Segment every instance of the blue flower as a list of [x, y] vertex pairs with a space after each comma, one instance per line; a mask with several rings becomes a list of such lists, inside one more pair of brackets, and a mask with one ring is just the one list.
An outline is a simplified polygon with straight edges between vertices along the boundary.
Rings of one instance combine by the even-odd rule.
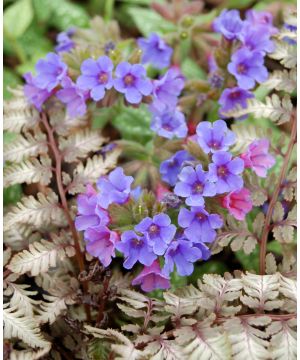
[[168, 245], [173, 239], [176, 232], [176, 228], [175, 225], [171, 224], [171, 221], [168, 215], [160, 213], [154, 216], [153, 219], [149, 217], [144, 218], [139, 224], [134, 227], [135, 231], [144, 234], [148, 240], [149, 245], [153, 246], [153, 252], [157, 255], [163, 255]]
[[27, 73], [23, 76], [26, 82], [24, 86], [24, 94], [30, 104], [34, 105], [37, 109], [38, 111], [42, 111], [42, 106], [47, 99], [51, 96], [53, 91], [52, 92], [45, 89], [41, 89], [41, 88], [37, 86], [35, 78], [33, 77], [31, 73]]
[[127, 62], [121, 62], [116, 68], [115, 74], [117, 78], [114, 81], [114, 87], [118, 92], [123, 93], [125, 97], [128, 102], [133, 104], [137, 104], [141, 102], [143, 96], [147, 96], [151, 94], [153, 87], [150, 80], [146, 76], [146, 70], [142, 65], [138, 64], [131, 64]]
[[174, 186], [176, 183], [178, 175], [180, 172], [182, 165], [185, 161], [191, 161], [195, 159], [185, 150], [181, 150], [177, 152], [171, 157], [162, 162], [160, 166], [160, 173], [162, 177], [162, 180], [166, 182], [172, 186]]
[[[243, 108], [247, 108], [247, 100], [254, 97], [254, 95], [249, 91], [238, 87], [234, 87], [232, 88], [224, 89], [218, 101], [221, 106], [219, 110], [219, 113], [221, 117], [226, 117], [225, 113], [235, 108], [239, 105]], [[243, 120], [248, 116], [244, 116], [240, 118], [239, 119], [239, 120]]]
[[165, 107], [163, 111], [154, 112], [151, 123], [150, 128], [159, 135], [166, 138], [171, 139], [174, 137], [181, 138], [186, 137], [188, 130], [186, 123], [184, 114], [181, 112], [175, 109]]
[[108, 177], [102, 177], [98, 180], [97, 185], [100, 191], [98, 195], [98, 203], [102, 208], [107, 209], [110, 204], [114, 203], [121, 204], [125, 203], [128, 199], [130, 194], [130, 186], [134, 179], [130, 176], [125, 176], [124, 171], [121, 167], [118, 167], [110, 173]]
[[216, 233], [215, 229], [222, 228], [223, 222], [220, 216], [216, 214], [210, 214], [202, 207], [191, 207], [191, 210], [184, 208], [180, 210], [178, 218], [178, 223], [181, 227], [185, 229], [184, 234], [188, 239], [195, 243], [212, 243], [216, 237]]
[[144, 38], [139, 38], [137, 41], [139, 46], [142, 50], [143, 54], [142, 55], [142, 64], [150, 63], [154, 68], [161, 69], [169, 66], [170, 64], [171, 57], [173, 53], [173, 49], [165, 43], [166, 42], [155, 33], [151, 33], [148, 39]]
[[117, 250], [121, 251], [124, 255], [126, 257], [125, 261], [123, 265], [126, 269], [131, 269], [137, 261], [146, 266], [150, 266], [157, 257], [153, 252], [151, 247], [149, 245], [146, 236], [138, 236], [133, 230], [129, 230], [124, 232], [121, 236], [121, 241], [116, 246]]
[[237, 10], [230, 10], [224, 9], [219, 16], [215, 19], [213, 23], [213, 27], [214, 31], [215, 31], [222, 34], [225, 38], [229, 40], [233, 40], [236, 39], [238, 34], [239, 34], [243, 27], [243, 22], [240, 17], [239, 11]]
[[165, 260], [165, 264], [163, 270], [164, 273], [169, 274], [174, 271], [174, 265], [176, 265], [177, 271], [180, 276], [187, 276], [193, 273], [194, 267], [193, 263], [201, 258], [202, 253], [201, 250], [194, 246], [192, 242], [188, 240], [183, 239], [179, 239], [171, 242], [164, 256]]
[[238, 36], [240, 41], [242, 42], [243, 46], [253, 52], [255, 51], [260, 52], [264, 53], [262, 54], [273, 52], [275, 48], [274, 42], [270, 39], [270, 35], [269, 33], [265, 31], [265, 27], [263, 26], [257, 26], [253, 28], [249, 27], [250, 26], [245, 26], [242, 32]]
[[207, 121], [199, 123], [196, 130], [197, 132], [197, 139], [198, 143], [204, 152], [207, 153], [211, 152], [214, 153], [218, 151], [226, 151], [230, 146], [234, 144], [236, 139], [235, 135], [232, 131], [227, 128], [226, 122], [222, 120], [218, 120], [212, 123]]
[[50, 91], [54, 89], [58, 85], [59, 85], [62, 80], [67, 74], [67, 65], [64, 63], [62, 61], [58, 55], [54, 53], [48, 53], [44, 59], [39, 59], [35, 67], [37, 74], [34, 80], [37, 87]]
[[85, 90], [90, 90], [90, 95], [93, 100], [98, 101], [104, 98], [105, 94], [105, 90], [111, 89], [113, 85], [112, 72], [113, 68], [113, 64], [109, 57], [105, 56], [101, 56], [96, 60], [90, 59], [84, 60], [81, 66], [81, 73], [83, 74], [78, 77], [77, 82], [78, 87]]
[[232, 56], [231, 61], [228, 65], [228, 71], [236, 77], [238, 84], [238, 86], [242, 88], [247, 90], [253, 88], [255, 85], [255, 81], [261, 83], [267, 80], [268, 76], [268, 72], [264, 64], [264, 55], [260, 52], [253, 52], [246, 48], [242, 48], [236, 52]]
[[216, 183], [216, 190], [218, 194], [241, 189], [243, 186], [243, 180], [240, 175], [244, 169], [244, 163], [242, 159], [238, 158], [232, 159], [232, 155], [227, 152], [220, 151], [212, 155], [212, 159], [213, 163], [209, 164], [209, 170], [211, 177]]
[[192, 206], [204, 206], [204, 197], [210, 197], [216, 195], [216, 187], [214, 183], [212, 183], [212, 179], [209, 172], [204, 172], [200, 163], [195, 169], [191, 166], [187, 166], [183, 168], [178, 177], [180, 181], [175, 185], [174, 192], [177, 195], [186, 198], [186, 204]]

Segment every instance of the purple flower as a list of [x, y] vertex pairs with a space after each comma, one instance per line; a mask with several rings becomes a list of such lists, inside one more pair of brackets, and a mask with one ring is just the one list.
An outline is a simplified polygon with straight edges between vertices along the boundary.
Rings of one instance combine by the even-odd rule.
[[166, 138], [171, 139], [174, 137], [181, 138], [186, 137], [188, 130], [185, 120], [184, 114], [178, 110], [165, 107], [164, 111], [155, 112], [152, 117], [150, 128], [159, 135]]
[[86, 249], [89, 254], [93, 256], [98, 258], [105, 268], [111, 263], [112, 259], [115, 255], [115, 247], [119, 239], [117, 233], [113, 231], [110, 231], [107, 227], [103, 226], [96, 229], [90, 228], [86, 230], [84, 234], [84, 238], [86, 243]]
[[105, 56], [101, 56], [96, 60], [88, 59], [83, 62], [81, 66], [81, 71], [82, 75], [79, 76], [77, 80], [77, 85], [81, 88], [85, 90], [91, 90], [90, 95], [93, 100], [98, 101], [104, 98], [105, 94], [105, 90], [111, 89], [113, 85], [112, 72], [113, 68], [113, 64], [109, 57]]
[[222, 120], [218, 120], [212, 123], [207, 121], [199, 123], [196, 130], [197, 132], [197, 139], [198, 143], [204, 152], [207, 154], [210, 152], [214, 153], [218, 151], [226, 151], [230, 146], [234, 144], [236, 139], [235, 135], [232, 131], [227, 128], [226, 122]]
[[65, 104], [66, 104], [68, 116], [72, 117], [82, 116], [86, 113], [87, 107], [85, 102], [89, 95], [89, 92], [81, 89], [74, 83], [72, 81], [70, 78], [67, 77], [63, 79], [61, 84], [63, 88], [56, 93], [57, 98]]
[[222, 228], [223, 222], [220, 216], [216, 214], [209, 214], [204, 208], [200, 207], [192, 207], [191, 210], [184, 208], [180, 210], [178, 218], [178, 223], [181, 227], [185, 229], [184, 234], [187, 238], [195, 243], [210, 243], [214, 241], [216, 236], [216, 232], [215, 229]]
[[171, 224], [171, 221], [168, 215], [160, 213], [154, 216], [153, 219], [149, 217], [144, 218], [139, 224], [134, 227], [135, 231], [139, 232], [145, 235], [148, 240], [149, 245], [153, 246], [153, 252], [157, 255], [163, 255], [166, 249], [168, 244], [172, 241], [176, 232], [176, 228], [175, 225]]
[[146, 266], [150, 266], [157, 257], [153, 252], [145, 236], [138, 236], [133, 230], [129, 230], [124, 232], [121, 236], [121, 241], [117, 244], [116, 248], [123, 253], [126, 259], [123, 265], [126, 269], [131, 269], [137, 261]]
[[259, 12], [255, 10], [249, 10], [247, 11], [246, 12], [246, 16], [245, 27], [247, 26], [249, 30], [249, 28], [259, 26], [264, 26], [265, 30], [265, 32], [269, 33], [271, 35], [278, 33], [278, 29], [272, 25], [273, 21], [273, 17], [271, 13], [267, 12]]
[[179, 275], [183, 276], [187, 276], [192, 274], [194, 267], [193, 263], [201, 258], [202, 252], [197, 247], [193, 246], [193, 243], [188, 240], [180, 239], [178, 240], [172, 241], [167, 250], [164, 256], [165, 260], [165, 264], [163, 269], [163, 273], [170, 274], [174, 269], [174, 265], [176, 265], [177, 271]]
[[141, 102], [143, 94], [145, 96], [150, 95], [153, 87], [150, 80], [146, 76], [146, 70], [142, 65], [138, 64], [131, 64], [127, 62], [121, 62], [116, 68], [115, 74], [117, 78], [114, 81], [114, 88], [119, 92], [124, 94], [126, 99], [129, 103], [136, 104]]
[[264, 55], [259, 52], [253, 52], [246, 48], [242, 48], [234, 53], [231, 58], [231, 61], [228, 65], [228, 71], [236, 77], [239, 87], [247, 90], [253, 88], [255, 85], [255, 80], [259, 83], [266, 81], [268, 77], [268, 72], [264, 64]]
[[257, 26], [253, 28], [249, 27], [250, 26], [245, 26], [242, 32], [238, 36], [244, 47], [248, 48], [250, 51], [254, 51], [261, 52], [264, 54], [266, 53], [273, 52], [275, 48], [275, 46], [272, 40], [270, 40], [270, 34], [265, 30], [265, 26]]
[[78, 211], [78, 215], [75, 220], [75, 226], [78, 231], [85, 230], [89, 228], [94, 228], [106, 226], [110, 221], [109, 217], [108, 212], [100, 207], [97, 202], [97, 193], [92, 186], [88, 184], [85, 193], [78, 195], [77, 199]]
[[35, 79], [32, 75], [31, 73], [27, 73], [23, 76], [26, 82], [24, 86], [24, 93], [29, 102], [35, 106], [40, 112], [42, 108], [42, 106], [47, 99], [54, 93], [52, 92], [47, 91], [49, 90], [39, 88], [36, 83]]
[[215, 31], [222, 34], [225, 38], [229, 40], [233, 40], [236, 39], [238, 34], [239, 34], [243, 27], [243, 22], [240, 17], [239, 11], [237, 10], [228, 10], [224, 9], [219, 16], [215, 19], [213, 23], [213, 27], [214, 31]]
[[120, 167], [118, 167], [110, 173], [108, 177], [102, 177], [98, 180], [97, 185], [100, 191], [100, 194], [98, 194], [98, 202], [102, 208], [107, 209], [110, 204], [114, 203], [121, 204], [125, 203], [128, 199], [130, 194], [130, 186], [134, 179], [130, 176], [125, 176], [123, 169]]
[[162, 273], [159, 263], [156, 259], [152, 264], [152, 265], [148, 267], [144, 267], [144, 268], [140, 274], [132, 281], [132, 285], [136, 285], [141, 284], [141, 287], [143, 291], [149, 292], [155, 289], [168, 289], [170, 286], [170, 280], [168, 276]]
[[216, 181], [216, 189], [219, 194], [231, 191], [240, 190], [243, 186], [243, 180], [240, 175], [244, 169], [244, 164], [242, 159], [238, 158], [232, 159], [232, 155], [230, 153], [221, 151], [214, 154], [213, 153], [212, 160], [214, 162], [209, 165], [209, 170], [213, 179]]
[[59, 33], [57, 36], [56, 40], [58, 44], [57, 45], [55, 48], [55, 51], [59, 53], [62, 52], [69, 52], [73, 47], [74, 49], [75, 44], [72, 40], [71, 37], [75, 32], [75, 28], [71, 28], [67, 30], [67, 31]]
[[172, 186], [174, 186], [176, 183], [178, 175], [180, 172], [182, 165], [185, 161], [194, 160], [194, 158], [185, 150], [181, 150], [177, 152], [171, 157], [162, 162], [160, 166], [160, 175], [161, 173], [162, 180], [166, 182]]
[[160, 79], [153, 81], [153, 94], [154, 102], [150, 106], [157, 110], [162, 110], [166, 105], [173, 108], [177, 105], [178, 97], [179, 96], [184, 87], [184, 78], [182, 74], [178, 68], [174, 67], [166, 72]]
[[39, 88], [48, 90], [49, 91], [53, 90], [62, 80], [67, 74], [67, 65], [64, 63], [62, 61], [58, 55], [54, 53], [48, 53], [45, 59], [39, 59], [35, 67], [37, 74], [35, 78], [35, 83]]
[[265, 139], [254, 140], [249, 146], [246, 152], [240, 155], [244, 162], [245, 168], [252, 168], [256, 175], [262, 177], [266, 177], [267, 173], [267, 170], [271, 168], [275, 164], [275, 160], [273, 156], [269, 154], [269, 143], [268, 139], [264, 138]]
[[[243, 108], [247, 108], [247, 100], [254, 97], [254, 95], [249, 91], [238, 87], [234, 87], [232, 88], [224, 89], [218, 101], [221, 106], [220, 110], [219, 108], [219, 114], [223, 117], [227, 118], [226, 117], [225, 113], [235, 108], [239, 105]], [[239, 120], [245, 119], [248, 116], [244, 116], [239, 118]]]
[[170, 65], [171, 57], [173, 53], [173, 49], [165, 43], [166, 42], [155, 33], [151, 33], [148, 39], [144, 38], [140, 38], [136, 41], [143, 52], [142, 57], [142, 64], [149, 63], [154, 67], [158, 69], [161, 69]]
[[216, 189], [215, 184], [211, 183], [210, 173], [203, 171], [201, 163], [195, 169], [191, 166], [187, 166], [183, 168], [178, 177], [180, 181], [175, 185], [174, 192], [177, 195], [186, 198], [186, 204], [190, 206], [204, 206], [204, 201], [203, 197], [209, 196], [214, 196], [216, 193]]

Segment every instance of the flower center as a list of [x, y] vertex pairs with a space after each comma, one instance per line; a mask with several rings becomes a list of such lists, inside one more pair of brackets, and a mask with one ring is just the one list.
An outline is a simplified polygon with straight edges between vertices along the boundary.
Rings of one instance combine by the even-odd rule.
[[137, 238], [134, 238], [132, 241], [133, 245], [136, 247], [140, 246], [141, 245], [141, 241]]
[[193, 187], [193, 189], [194, 193], [198, 193], [198, 194], [203, 192], [203, 184], [199, 183], [196, 183]]
[[219, 168], [218, 166], [217, 172], [218, 176], [223, 177], [227, 175], [228, 174], [228, 170], [226, 166], [220, 166]]
[[244, 64], [240, 64], [237, 66], [237, 70], [239, 74], [243, 74], [245, 73], [247, 69], [245, 65]]
[[158, 233], [159, 230], [157, 225], [153, 224], [149, 227], [149, 231], [151, 235], [153, 235], [157, 233]]
[[125, 84], [129, 86], [133, 84], [134, 80], [134, 76], [130, 74], [127, 74], [124, 78], [124, 80], [123, 78]]
[[101, 74], [100, 72], [99, 79], [98, 77], [100, 83], [102, 84], [106, 84], [108, 80], [108, 74], [103, 72]]
[[236, 99], [239, 98], [240, 94], [240, 92], [239, 91], [234, 91], [236, 92], [232, 92], [230, 95], [231, 100], [232, 99]]
[[211, 141], [209, 144], [209, 146], [213, 149], [218, 150], [220, 148], [220, 144], [216, 141]]
[[198, 213], [197, 212], [196, 217], [199, 221], [202, 221], [206, 219], [206, 215], [202, 213]]

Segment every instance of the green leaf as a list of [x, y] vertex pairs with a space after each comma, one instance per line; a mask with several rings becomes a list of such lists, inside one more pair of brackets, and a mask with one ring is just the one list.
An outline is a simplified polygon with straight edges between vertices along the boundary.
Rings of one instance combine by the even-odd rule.
[[3, 96], [5, 100], [9, 99], [13, 96], [12, 95], [7, 89], [7, 87], [9, 87], [13, 88], [22, 83], [21, 80], [13, 71], [6, 67], [4, 67], [3, 72]]
[[244, 271], [255, 271], [255, 273], [258, 273], [259, 269], [259, 248], [257, 244], [255, 248], [250, 254], [244, 254], [246, 253], [242, 250], [235, 252], [235, 255], [239, 261], [242, 265]]
[[7, 8], [4, 12], [3, 21], [4, 31], [4, 35], [8, 38], [16, 39], [20, 37], [24, 33], [31, 23], [34, 15], [31, 0], [19, 0], [12, 5]]
[[200, 79], [204, 80], [206, 79], [206, 75], [204, 71], [199, 67], [195, 61], [190, 58], [187, 57], [182, 63], [181, 65], [181, 69], [185, 77], [190, 80], [195, 79]]
[[153, 138], [153, 133], [150, 129], [151, 116], [145, 105], [141, 105], [139, 108], [125, 107], [122, 110], [118, 115], [113, 118], [112, 122], [115, 127], [119, 130], [121, 134], [123, 139], [130, 140], [134, 140], [143, 144], [144, 144]]
[[138, 7], [128, 7], [127, 12], [131, 17], [139, 30], [144, 36], [148, 36], [151, 32], [155, 32], [161, 34], [172, 32], [177, 30], [176, 26], [172, 23], [163, 18], [163, 17], [154, 11], [150, 9]]

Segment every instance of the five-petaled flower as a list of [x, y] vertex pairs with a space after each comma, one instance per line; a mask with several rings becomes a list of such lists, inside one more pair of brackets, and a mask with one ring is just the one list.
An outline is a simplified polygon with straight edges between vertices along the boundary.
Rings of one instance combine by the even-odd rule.
[[239, 11], [237, 10], [228, 10], [224, 9], [219, 16], [215, 19], [213, 23], [213, 27], [216, 32], [220, 33], [228, 40], [232, 40], [236, 39], [243, 27], [243, 22], [240, 17]]
[[203, 171], [202, 165], [198, 164], [195, 169], [191, 166], [184, 167], [178, 176], [179, 182], [175, 185], [174, 192], [177, 195], [186, 198], [186, 204], [192, 206], [204, 206], [204, 197], [210, 197], [216, 195], [216, 187], [213, 182], [214, 178], [212, 178], [209, 172]]
[[243, 185], [243, 180], [241, 176], [240, 176], [244, 169], [244, 165], [243, 160], [237, 157], [233, 159], [231, 153], [221, 151], [216, 153], [212, 157], [212, 162], [209, 166], [210, 175], [212, 179], [216, 184], [216, 190], [218, 194], [236, 190], [241, 189]]
[[88, 59], [82, 62], [81, 69], [82, 74], [78, 77], [77, 82], [77, 86], [85, 90], [90, 90], [90, 95], [93, 100], [98, 101], [104, 98], [105, 94], [105, 91], [111, 89], [113, 85], [113, 80], [112, 76], [113, 64], [110, 58], [106, 56], [101, 56], [96, 60]]
[[184, 235], [190, 240], [195, 243], [211, 243], [215, 240], [216, 234], [215, 228], [216, 229], [220, 228], [223, 224], [223, 222], [220, 216], [216, 214], [210, 214], [202, 207], [191, 207], [191, 210], [184, 208], [180, 210], [178, 218], [178, 223], [184, 230]]
[[159, 255], [163, 255], [168, 245], [173, 239], [175, 235], [176, 231], [175, 225], [171, 224], [171, 220], [167, 214], [160, 213], [154, 216], [153, 219], [149, 217], [144, 218], [139, 224], [134, 227], [135, 231], [143, 234], [148, 239], [148, 243], [153, 247], [154, 254]]
[[214, 153], [218, 151], [226, 151], [230, 146], [234, 144], [236, 139], [235, 135], [232, 131], [228, 129], [227, 124], [222, 120], [218, 120], [213, 123], [205, 121], [200, 123], [197, 127], [196, 132], [197, 130], [197, 139], [198, 143], [204, 152], [207, 153], [211, 152]]
[[116, 77], [114, 80], [114, 87], [118, 92], [123, 93], [126, 99], [129, 103], [136, 104], [141, 102], [143, 95], [146, 96], [150, 95], [153, 87], [151, 82], [146, 76], [146, 70], [142, 65], [138, 64], [131, 64], [127, 62], [122, 62], [117, 65], [115, 72]]
[[222, 200], [222, 204], [224, 208], [228, 209], [229, 213], [236, 219], [242, 221], [244, 220], [247, 213], [250, 212], [253, 206], [251, 198], [251, 194], [249, 190], [245, 188], [242, 188], [242, 189], [231, 192], [226, 195]]
[[[219, 110], [219, 112], [220, 116], [226, 118], [226, 112], [227, 112], [237, 107], [237, 106], [241, 106], [242, 108], [246, 108], [247, 106], [247, 100], [254, 97], [254, 95], [249, 91], [238, 87], [234, 87], [232, 88], [228, 88], [223, 91], [218, 101], [221, 106]], [[244, 116], [239, 118], [239, 120], [243, 120], [248, 116]]]

